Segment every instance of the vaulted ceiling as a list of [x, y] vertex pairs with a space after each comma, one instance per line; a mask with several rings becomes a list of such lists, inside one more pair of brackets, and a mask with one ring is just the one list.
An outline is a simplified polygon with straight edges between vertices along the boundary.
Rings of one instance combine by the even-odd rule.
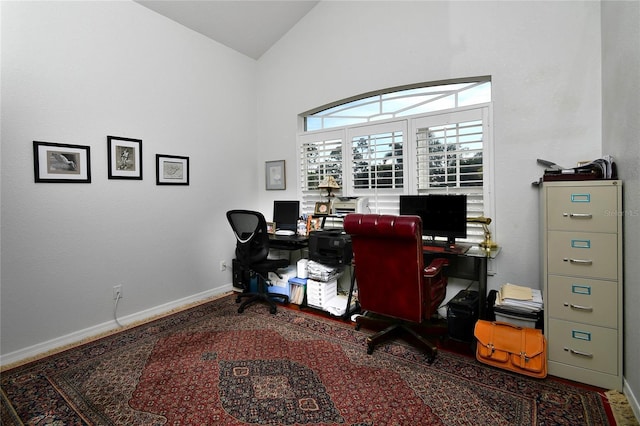
[[305, 0], [265, 0], [259, 1], [237, 0], [134, 0], [138, 3], [164, 16], [254, 59], [258, 59], [316, 5], [319, 1]]

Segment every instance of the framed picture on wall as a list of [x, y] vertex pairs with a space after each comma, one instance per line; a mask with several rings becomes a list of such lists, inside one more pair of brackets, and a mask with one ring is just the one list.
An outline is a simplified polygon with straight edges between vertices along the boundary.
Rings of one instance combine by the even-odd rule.
[[35, 182], [38, 183], [48, 182], [53, 183], [91, 183], [90, 153], [90, 147], [86, 146], [45, 142], [37, 141], [33, 141]]
[[189, 185], [189, 157], [168, 155], [156, 154], [156, 180], [157, 185]]
[[282, 190], [286, 189], [286, 179], [285, 160], [278, 160], [276, 161], [267, 161], [265, 165], [265, 174], [266, 190]]
[[108, 179], [131, 179], [142, 180], [142, 140], [112, 136], [107, 136], [108, 162]]

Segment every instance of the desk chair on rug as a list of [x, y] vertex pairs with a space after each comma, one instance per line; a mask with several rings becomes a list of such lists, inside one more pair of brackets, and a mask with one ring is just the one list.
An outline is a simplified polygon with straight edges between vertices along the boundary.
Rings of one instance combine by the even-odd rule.
[[238, 307], [238, 312], [242, 313], [247, 306], [259, 301], [268, 303], [270, 309], [270, 313], [275, 314], [277, 310], [277, 306], [273, 298], [281, 299], [284, 304], [289, 302], [288, 295], [274, 294], [268, 292], [268, 282], [267, 273], [272, 272], [277, 273], [277, 269], [286, 268], [289, 264], [288, 259], [268, 259], [269, 249], [269, 237], [265, 218], [260, 212], [245, 210], [230, 210], [226, 215], [236, 237], [236, 258], [243, 269], [250, 272], [250, 276], [257, 276], [257, 292], [250, 292], [249, 288], [245, 288], [243, 293], [238, 294], [236, 302], [240, 303], [241, 299], [248, 298]]
[[440, 327], [429, 329], [429, 321], [445, 298], [447, 281], [442, 268], [448, 264], [447, 259], [441, 258], [434, 259], [428, 267], [424, 268], [422, 241], [422, 222], [418, 216], [399, 216], [368, 214], [350, 214], [345, 217], [344, 230], [351, 235], [359, 300], [364, 315], [357, 317], [356, 330], [362, 325], [366, 328], [380, 329], [382, 324], [386, 326], [383, 330], [367, 338], [367, 353], [371, 354], [376, 344], [396, 336], [401, 336], [414, 345], [426, 350], [428, 363], [433, 362], [437, 353], [436, 345], [426, 339], [425, 335], [434, 330], [441, 336], [446, 334], [446, 328]]

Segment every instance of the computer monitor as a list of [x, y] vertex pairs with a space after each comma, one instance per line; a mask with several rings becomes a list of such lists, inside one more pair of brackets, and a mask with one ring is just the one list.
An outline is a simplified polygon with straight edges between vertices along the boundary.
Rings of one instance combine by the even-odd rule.
[[400, 196], [400, 215], [416, 215], [421, 217], [422, 221], [422, 234], [427, 237], [431, 237], [435, 244], [437, 237], [441, 237], [446, 238], [447, 244], [451, 247], [455, 245], [455, 238], [467, 238], [467, 199], [466, 195], [456, 195], [433, 194], [429, 195], [406, 195]]
[[296, 231], [297, 226], [297, 222], [300, 216], [299, 211], [299, 200], [291, 201], [293, 200], [280, 201], [274, 201], [273, 210], [273, 222], [275, 222], [276, 229], [281, 230], [287, 230]]

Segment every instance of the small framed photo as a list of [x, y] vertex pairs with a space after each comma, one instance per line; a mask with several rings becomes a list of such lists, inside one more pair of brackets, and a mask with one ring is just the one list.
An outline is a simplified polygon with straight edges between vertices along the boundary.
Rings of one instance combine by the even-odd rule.
[[33, 141], [35, 183], [49, 182], [54, 183], [91, 183], [90, 155], [90, 147], [86, 146], [54, 143], [37, 141]]
[[317, 218], [310, 216], [308, 216], [307, 225], [307, 235], [311, 232], [321, 230], [322, 226], [322, 218]]
[[317, 215], [326, 215], [330, 214], [331, 203], [329, 202], [316, 202], [315, 205], [314, 214]]
[[286, 179], [285, 160], [278, 160], [276, 161], [267, 161], [265, 168], [265, 174], [266, 190], [282, 190], [286, 189]]
[[189, 185], [189, 157], [168, 155], [156, 154], [156, 180], [157, 185]]
[[276, 229], [275, 226], [276, 226], [275, 222], [266, 222], [267, 228], [267, 233], [270, 234], [274, 234]]
[[142, 180], [142, 140], [112, 136], [107, 136], [108, 162], [108, 179], [129, 179]]

